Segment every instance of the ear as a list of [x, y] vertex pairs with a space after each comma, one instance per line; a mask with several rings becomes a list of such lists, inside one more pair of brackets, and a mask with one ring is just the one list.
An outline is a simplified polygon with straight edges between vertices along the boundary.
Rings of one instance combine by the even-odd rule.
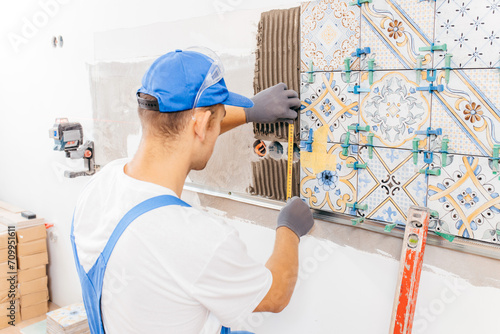
[[196, 136], [199, 137], [202, 142], [205, 140], [206, 132], [208, 128], [208, 125], [211, 114], [211, 111], [207, 109], [203, 109], [205, 110], [196, 110], [193, 122], [194, 120], [194, 131]]

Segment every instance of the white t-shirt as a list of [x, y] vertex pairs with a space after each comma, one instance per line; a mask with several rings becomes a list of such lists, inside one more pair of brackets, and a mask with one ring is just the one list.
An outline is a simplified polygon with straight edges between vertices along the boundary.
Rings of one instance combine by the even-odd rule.
[[[272, 285], [272, 275], [267, 268], [250, 257], [236, 230], [223, 221], [197, 209], [172, 205], [145, 213], [130, 224], [116, 244], [108, 263], [103, 282], [102, 311], [104, 327], [107, 334], [141, 333], [212, 334], [220, 333], [221, 324], [230, 327], [240, 322], [252, 312], [266, 295]], [[152, 197], [165, 194], [176, 195], [173, 191], [158, 185], [137, 180], [126, 175], [123, 170], [127, 160], [123, 159], [112, 162], [91, 179], [78, 200], [74, 218], [74, 231], [76, 247], [81, 265], [88, 272], [104, 248], [115, 227], [124, 215], [137, 204]]]

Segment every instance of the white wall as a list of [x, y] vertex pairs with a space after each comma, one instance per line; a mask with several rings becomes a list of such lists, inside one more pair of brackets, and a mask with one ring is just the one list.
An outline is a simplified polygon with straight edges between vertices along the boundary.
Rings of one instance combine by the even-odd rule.
[[[77, 196], [88, 179], [65, 179], [61, 176], [64, 168], [73, 166], [62, 153], [52, 151], [53, 142], [48, 137], [48, 130], [56, 117], [64, 117], [81, 122], [88, 137], [92, 139], [92, 115], [87, 64], [95, 61], [95, 47], [103, 51], [107, 45], [95, 44], [95, 34], [101, 36], [110, 30], [124, 29], [215, 14], [219, 5], [226, 3], [225, 10], [238, 11], [255, 8], [288, 7], [297, 5], [297, 1], [275, 0], [166, 1], [156, 0], [133, 1], [127, 0], [58, 0], [26, 0], [0, 3], [0, 95], [2, 103], [0, 110], [0, 199], [33, 211], [55, 224], [58, 240], [50, 245], [50, 286], [52, 300], [61, 306], [81, 299], [68, 238], [72, 212]], [[375, 328], [375, 332], [385, 332], [397, 270], [397, 261], [378, 257], [310, 237], [301, 245], [304, 264], [320, 243], [333, 251], [298, 289], [290, 306], [283, 314], [266, 317], [262, 324], [258, 318], [258, 333], [285, 332], [282, 328], [287, 328], [289, 333], [359, 333]], [[445, 324], [461, 323], [455, 333], [465, 333], [477, 321], [493, 332], [493, 311], [499, 315], [498, 290], [467, 286], [467, 290], [460, 290], [459, 302], [447, 305], [443, 312], [432, 314], [425, 333], [443, 333]], [[272, 231], [254, 225], [235, 222], [253, 255], [264, 261], [272, 246]], [[425, 306], [436, 305], [452, 276], [441, 274], [424, 274], [430, 278], [419, 303]], [[21, 35], [26, 22], [38, 23], [36, 30], [25, 28], [25, 41], [16, 50], [8, 39], [15, 34]], [[245, 41], [252, 42], [253, 26], [232, 24], [231, 28]], [[462, 317], [464, 312], [482, 308], [491, 309], [492, 316], [487, 318]], [[51, 46], [51, 38], [56, 35], [65, 37], [64, 47], [55, 49]], [[213, 24], [227, 24], [225, 16], [218, 16], [218, 21]], [[111, 47], [106, 54], [115, 60], [121, 53], [111, 57], [115, 49]], [[188, 34], [194, 40], [200, 37], [196, 31]], [[238, 41], [218, 46], [231, 48]], [[51, 16], [44, 14], [43, 7], [48, 8]], [[436, 320], [437, 315], [443, 316], [446, 321]], [[132, 44], [123, 50], [135, 50]], [[106, 55], [100, 54], [98, 59], [105, 59]]]

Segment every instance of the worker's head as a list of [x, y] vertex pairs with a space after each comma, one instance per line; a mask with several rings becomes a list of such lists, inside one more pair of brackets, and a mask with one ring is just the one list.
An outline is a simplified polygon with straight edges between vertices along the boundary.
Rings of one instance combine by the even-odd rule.
[[138, 91], [139, 115], [143, 129], [143, 137], [155, 138], [164, 142], [168, 146], [175, 145], [180, 140], [186, 141], [193, 137], [193, 143], [198, 161], [193, 161], [192, 169], [202, 169], [210, 157], [216, 139], [220, 132], [220, 124], [225, 115], [224, 105], [230, 105], [244, 107], [249, 107], [253, 105], [252, 101], [240, 95], [228, 91], [223, 78], [223, 67], [217, 56], [208, 49], [177, 50], [163, 55], [154, 62], [143, 77], [142, 86]]

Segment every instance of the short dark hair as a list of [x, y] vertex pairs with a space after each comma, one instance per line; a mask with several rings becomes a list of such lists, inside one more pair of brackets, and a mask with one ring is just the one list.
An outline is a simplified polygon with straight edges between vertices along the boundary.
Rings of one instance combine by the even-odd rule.
[[[192, 115], [188, 110], [173, 112], [162, 112], [145, 109], [138, 107], [138, 114], [144, 131], [146, 131], [153, 135], [167, 138], [171, 138], [179, 135], [189, 122], [189, 120]], [[144, 99], [158, 102], [155, 97], [141, 92], [138, 96]], [[214, 117], [216, 109], [212, 107], [205, 107], [211, 109], [211, 115], [209, 125], [210, 127]]]

